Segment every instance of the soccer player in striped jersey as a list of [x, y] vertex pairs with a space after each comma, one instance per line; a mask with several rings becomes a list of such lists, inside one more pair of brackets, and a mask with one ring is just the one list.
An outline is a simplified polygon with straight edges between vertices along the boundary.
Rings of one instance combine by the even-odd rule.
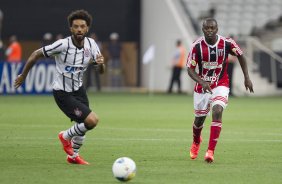
[[[201, 133], [206, 116], [209, 115], [210, 109], [212, 112], [212, 120], [210, 128], [210, 135], [208, 147], [204, 158], [206, 162], [210, 163], [214, 161], [214, 151], [221, 131], [222, 123], [222, 116], [224, 108], [226, 108], [228, 102], [229, 88], [229, 81], [227, 73], [228, 61], [228, 56], [229, 54], [237, 56], [239, 62], [244, 76], [244, 82], [246, 90], [248, 90], [253, 94], [253, 86], [248, 73], [246, 60], [242, 51], [233, 39], [224, 37], [217, 34], [218, 30], [217, 21], [211, 17], [203, 21], [202, 30], [204, 35], [195, 41], [193, 44], [187, 60], [187, 65], [188, 75], [196, 82], [194, 90], [194, 105], [195, 117], [193, 125], [193, 142], [190, 151], [190, 155], [191, 159], [196, 159], [199, 151], [202, 140]], [[198, 70], [196, 73], [196, 66]]]
[[75, 124], [67, 130], [60, 132], [58, 136], [62, 144], [64, 150], [67, 154], [67, 162], [74, 164], [89, 164], [79, 154], [79, 150], [84, 141], [86, 132], [96, 127], [99, 119], [95, 112], [92, 111], [89, 107], [89, 103], [87, 95], [83, 85], [83, 75], [89, 65], [94, 63], [99, 66], [99, 70], [102, 74], [104, 71], [104, 59], [96, 43], [92, 38], [86, 37], [92, 22], [92, 17], [86, 10], [77, 10], [70, 13], [68, 20], [71, 36], [55, 41], [53, 44], [45, 46], [33, 52], [28, 59], [21, 74], [17, 76], [14, 85], [17, 88], [23, 83], [31, 68], [40, 58], [47, 57], [54, 57], [55, 59], [57, 73], [53, 83], [53, 95], [58, 106]]

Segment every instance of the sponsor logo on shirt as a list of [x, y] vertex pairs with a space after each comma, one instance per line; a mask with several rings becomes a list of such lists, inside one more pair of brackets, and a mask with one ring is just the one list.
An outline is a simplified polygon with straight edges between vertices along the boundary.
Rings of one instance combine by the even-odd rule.
[[218, 62], [208, 62], [204, 61], [202, 62], [203, 68], [208, 69], [216, 69], [218, 66]]
[[214, 76], [205, 76], [201, 78], [205, 81], [214, 82], [218, 79]]
[[84, 70], [84, 67], [78, 67], [70, 66], [66, 66], [65, 69], [66, 73], [76, 73], [81, 71]]

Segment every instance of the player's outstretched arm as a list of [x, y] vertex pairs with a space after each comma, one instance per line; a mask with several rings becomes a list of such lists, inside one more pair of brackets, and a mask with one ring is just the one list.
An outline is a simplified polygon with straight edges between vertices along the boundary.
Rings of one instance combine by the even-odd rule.
[[238, 59], [242, 70], [244, 75], [244, 83], [246, 90], [248, 90], [252, 93], [254, 93], [252, 81], [251, 81], [248, 73], [248, 69], [246, 60], [244, 56], [242, 55], [237, 57], [239, 58]]
[[30, 56], [27, 61], [21, 74], [18, 75], [14, 82], [15, 89], [16, 88], [17, 88], [21, 85], [22, 85], [25, 79], [28, 74], [28, 73], [32, 67], [36, 62], [38, 59], [44, 57], [42, 50], [43, 49], [39, 49], [35, 51], [30, 55]]

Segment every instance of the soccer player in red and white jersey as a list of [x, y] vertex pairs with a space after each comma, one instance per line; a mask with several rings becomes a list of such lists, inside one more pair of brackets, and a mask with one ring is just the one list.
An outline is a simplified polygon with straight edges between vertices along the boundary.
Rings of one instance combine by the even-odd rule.
[[[253, 86], [249, 76], [246, 61], [242, 51], [233, 39], [224, 37], [217, 34], [218, 30], [217, 21], [211, 17], [203, 21], [202, 30], [205, 35], [201, 37], [194, 42], [189, 53], [186, 66], [187, 66], [188, 74], [196, 83], [194, 90], [194, 105], [195, 117], [193, 125], [193, 142], [190, 151], [190, 155], [191, 159], [196, 159], [199, 151], [201, 142], [202, 140], [201, 133], [206, 116], [209, 115], [210, 109], [212, 112], [212, 120], [210, 128], [210, 135], [208, 147], [204, 158], [206, 162], [210, 163], [214, 161], [214, 152], [221, 131], [222, 123], [222, 116], [224, 108], [226, 108], [228, 102], [229, 88], [229, 81], [227, 73], [228, 61], [228, 56], [229, 54], [237, 56], [244, 75], [244, 82], [246, 89], [253, 93]], [[194, 71], [198, 66], [198, 72]]]

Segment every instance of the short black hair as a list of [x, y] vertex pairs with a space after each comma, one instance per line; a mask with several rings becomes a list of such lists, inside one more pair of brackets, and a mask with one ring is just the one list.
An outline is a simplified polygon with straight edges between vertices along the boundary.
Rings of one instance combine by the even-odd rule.
[[86, 10], [80, 9], [82, 10], [76, 10], [70, 13], [68, 17], [67, 17], [70, 28], [72, 25], [74, 20], [80, 19], [85, 20], [88, 27], [90, 27], [92, 23], [92, 17]]
[[211, 22], [209, 21], [214, 22], [217, 24], [215, 25], [218, 25], [216, 19], [212, 18], [207, 18], [203, 21], [203, 25], [207, 22]]

